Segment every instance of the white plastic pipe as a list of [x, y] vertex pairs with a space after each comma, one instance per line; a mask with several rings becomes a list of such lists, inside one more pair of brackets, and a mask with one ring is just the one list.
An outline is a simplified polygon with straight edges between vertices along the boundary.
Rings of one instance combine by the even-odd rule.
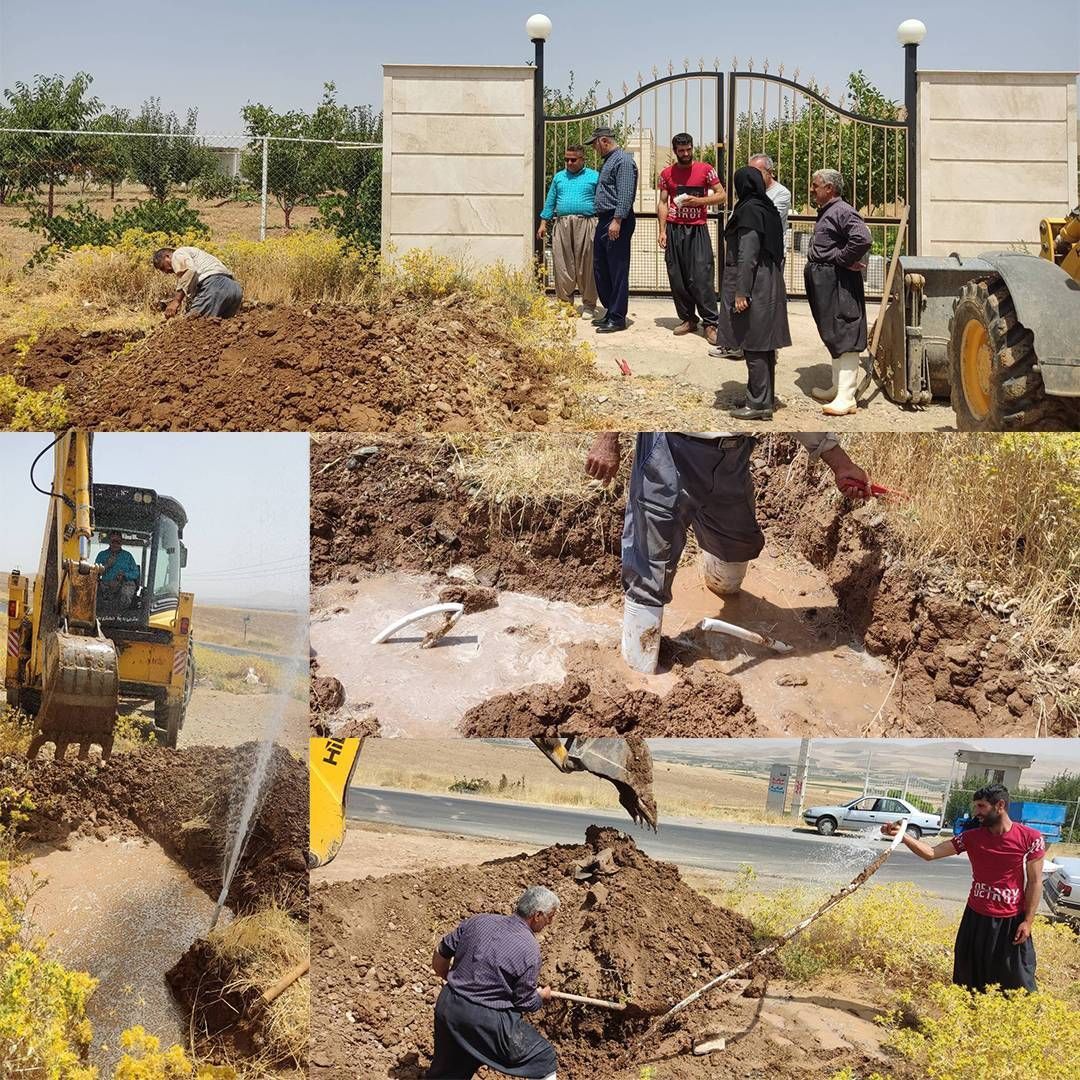
[[764, 634], [758, 633], [715, 618], [704, 618], [700, 624], [700, 630], [720, 633], [764, 646], [777, 653], [783, 654], [793, 651], [793, 647], [779, 640]]
[[444, 615], [444, 624], [440, 629], [439, 637], [450, 629], [461, 617], [464, 611], [463, 603], [447, 602], [428, 606], [414, 611], [400, 618], [379, 632], [372, 640], [371, 644], [375, 645], [383, 643], [393, 636], [399, 631], [412, 623], [420, 621], [434, 615]]

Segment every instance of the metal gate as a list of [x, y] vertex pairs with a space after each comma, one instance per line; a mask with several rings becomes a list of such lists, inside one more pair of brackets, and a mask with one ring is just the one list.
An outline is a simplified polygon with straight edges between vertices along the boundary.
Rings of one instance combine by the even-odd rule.
[[[804, 297], [803, 274], [808, 243], [816, 216], [810, 200], [810, 180], [815, 169], [836, 168], [846, 176], [845, 198], [861, 211], [875, 240], [867, 271], [867, 295], [879, 299], [884, 289], [885, 272], [908, 191], [906, 121], [901, 117], [861, 115], [829, 100], [829, 91], [784, 76], [783, 70], [754, 72], [752, 60], [745, 70], [692, 70], [686, 62], [678, 73], [670, 63], [666, 76], [653, 67], [650, 83], [639, 74], [636, 89], [623, 84], [623, 96], [616, 101], [609, 92], [607, 106], [571, 115], [544, 116], [544, 187], [546, 191], [568, 145], [584, 143], [596, 126], [610, 126], [623, 148], [634, 156], [639, 170], [634, 214], [640, 219], [631, 244], [630, 290], [639, 294], [668, 294], [669, 288], [663, 254], [656, 241], [659, 172], [675, 160], [669, 145], [674, 134], [686, 131], [694, 137], [695, 157], [715, 165], [726, 190], [731, 193], [733, 173], [755, 153], [768, 153], [775, 161], [778, 180], [792, 191], [786, 270], [788, 294]], [[730, 207], [709, 213], [709, 228], [720, 272], [720, 238]], [[599, 169], [598, 155], [586, 146], [586, 163]], [[551, 281], [551, 256], [545, 256]]]

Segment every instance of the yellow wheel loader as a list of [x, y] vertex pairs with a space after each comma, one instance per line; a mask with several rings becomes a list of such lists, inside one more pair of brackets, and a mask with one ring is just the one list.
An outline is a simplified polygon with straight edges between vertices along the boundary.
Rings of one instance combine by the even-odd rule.
[[[568, 737], [564, 738], [535, 737], [531, 740], [561, 772], [585, 771], [613, 783], [618, 790], [620, 803], [635, 822], [657, 829], [657, 810], [651, 787], [652, 761], [646, 744], [641, 739]], [[348, 791], [363, 742], [361, 738], [311, 738], [309, 743], [310, 789], [310, 831], [308, 859], [309, 868], [326, 865], [337, 855], [344, 841], [347, 819]]]
[[[50, 741], [59, 759], [74, 742], [82, 759], [96, 743], [106, 758], [111, 752], [120, 701], [153, 702], [155, 734], [166, 745], [175, 747], [194, 684], [191, 626], [194, 595], [180, 591], [180, 576], [187, 557], [182, 538], [187, 519], [180, 502], [145, 488], [93, 482], [91, 433], [71, 430], [60, 435], [35, 459], [30, 483], [49, 499], [38, 573], [32, 579], [17, 568], [8, 575], [7, 627], [4, 684], [7, 700], [35, 720], [29, 755], [32, 759]], [[51, 490], [37, 486], [33, 469], [50, 448], [55, 456]]]
[[1080, 206], [1064, 219], [1044, 219], [1040, 224], [1041, 248], [1039, 257], [1015, 252], [989, 252], [974, 258], [902, 257], [881, 314], [882, 324], [873, 362], [875, 375], [889, 399], [904, 405], [926, 405], [934, 398], [950, 398], [960, 431], [1080, 430]]

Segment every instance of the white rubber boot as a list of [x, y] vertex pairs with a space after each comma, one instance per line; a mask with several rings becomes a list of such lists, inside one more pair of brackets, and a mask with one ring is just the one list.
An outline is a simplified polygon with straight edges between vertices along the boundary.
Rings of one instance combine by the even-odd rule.
[[656, 674], [658, 663], [664, 607], [653, 607], [640, 604], [624, 598], [624, 611], [622, 641], [622, 658], [632, 670], [647, 674]]
[[827, 388], [811, 388], [811, 396], [816, 400], [823, 403], [832, 401], [835, 397], [837, 393], [837, 383], [839, 364], [838, 359], [832, 359], [832, 372], [831, 385]]
[[839, 368], [837, 378], [838, 387], [836, 396], [833, 401], [823, 407], [823, 414], [833, 416], [840, 416], [858, 412], [855, 394], [858, 381], [860, 365], [860, 355], [856, 352], [846, 352], [838, 360]]
[[702, 552], [702, 566], [705, 584], [713, 593], [721, 597], [737, 594], [740, 590], [748, 568], [749, 562], [727, 562], [707, 552]]

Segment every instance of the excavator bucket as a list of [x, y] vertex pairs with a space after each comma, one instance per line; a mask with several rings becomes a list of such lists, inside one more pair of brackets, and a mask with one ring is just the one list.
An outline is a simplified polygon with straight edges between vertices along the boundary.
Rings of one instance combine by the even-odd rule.
[[117, 654], [114, 644], [103, 636], [84, 636], [58, 630], [50, 633], [46, 639], [43, 672], [42, 702], [36, 719], [38, 729], [31, 740], [29, 755], [33, 759], [44, 744], [51, 741], [56, 745], [56, 759], [62, 759], [70, 743], [79, 744], [79, 758], [86, 758], [93, 743], [100, 745], [105, 759], [111, 755], [118, 704], [118, 677]]
[[310, 869], [327, 864], [337, 855], [344, 841], [346, 827], [348, 790], [358, 759], [363, 740], [359, 738], [311, 738], [309, 743], [310, 786], [309, 805], [310, 818], [308, 864]]
[[652, 789], [652, 765], [651, 756], [643, 739], [632, 736], [625, 738], [593, 738], [571, 737], [564, 743], [556, 739], [537, 737], [532, 740], [562, 772], [585, 771], [612, 783], [617, 789], [620, 803], [636, 823], [644, 823], [655, 830], [657, 826], [657, 809]]

